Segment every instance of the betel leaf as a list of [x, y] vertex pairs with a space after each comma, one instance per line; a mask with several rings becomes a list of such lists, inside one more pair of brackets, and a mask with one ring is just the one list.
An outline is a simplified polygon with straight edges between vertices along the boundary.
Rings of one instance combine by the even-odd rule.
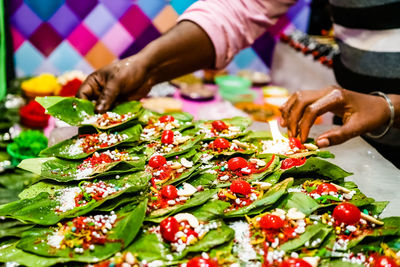
[[278, 248], [285, 251], [291, 251], [296, 250], [300, 248], [308, 241], [309, 241], [321, 231], [325, 228], [329, 228], [330, 227], [321, 223], [317, 223], [319, 224], [313, 224], [306, 227], [305, 232], [298, 237], [287, 242], [283, 244]]
[[[219, 159], [214, 159], [211, 161], [211, 165], [214, 165], [213, 169], [216, 171], [214, 173], [210, 173], [209, 170], [210, 168], [203, 169], [203, 170], [199, 175], [195, 176], [188, 182], [194, 186], [200, 186], [208, 187], [213, 186], [222, 187], [226, 187], [230, 186], [231, 182], [220, 181], [218, 178], [218, 173], [219, 169], [216, 163], [222, 160]], [[250, 182], [258, 181], [262, 180], [271, 173], [275, 170], [279, 163], [279, 158], [273, 155], [269, 158], [263, 159], [268, 164], [270, 164], [268, 168], [259, 173], [254, 173], [247, 176], [233, 177], [234, 178], [240, 178]]]
[[218, 189], [208, 189], [210, 190], [206, 190], [198, 192], [191, 196], [184, 204], [180, 205], [173, 206], [166, 208], [152, 211], [146, 218], [145, 220], [148, 221], [159, 223], [160, 222], [165, 218], [172, 215], [176, 214], [185, 210], [199, 206], [205, 203], [206, 202], [213, 196], [218, 193]]
[[284, 170], [280, 169], [275, 172], [281, 177], [296, 176], [300, 176], [308, 175], [311, 177], [326, 178], [332, 180], [341, 180], [348, 176], [353, 174], [342, 169], [338, 166], [328, 161], [316, 157], [308, 158], [304, 164], [300, 166], [287, 169]]
[[161, 142], [160, 140], [154, 140], [152, 143], [145, 145], [144, 154], [149, 158], [156, 153], [160, 154], [167, 158], [186, 153], [192, 150], [197, 148], [197, 144], [201, 141], [204, 135], [196, 135], [198, 136], [193, 136], [189, 139], [183, 143], [173, 147], [171, 150], [167, 151], [160, 150], [160, 148], [164, 146]]
[[221, 216], [228, 207], [230, 207], [230, 203], [220, 200], [210, 200], [203, 205], [197, 208], [192, 209], [190, 212], [191, 213], [201, 221], [208, 221], [220, 218]]
[[365, 206], [362, 206], [362, 209], [365, 209], [372, 213], [374, 215], [380, 215], [384, 210], [389, 203], [389, 201], [378, 201], [369, 204]]
[[196, 135], [200, 133], [205, 133], [203, 140], [205, 141], [214, 139], [217, 137], [222, 137], [228, 139], [235, 139], [244, 136], [248, 133], [246, 130], [251, 124], [252, 122], [250, 118], [240, 117], [235, 117], [228, 119], [221, 119], [229, 126], [237, 127], [239, 131], [235, 134], [227, 134], [223, 133], [213, 134], [211, 133], [212, 129], [212, 121], [197, 121], [194, 123], [195, 127], [194, 129], [185, 130], [185, 134], [189, 134]]
[[363, 234], [354, 239], [350, 240], [348, 244], [347, 248], [351, 248], [355, 246], [360, 242], [366, 238], [370, 239], [381, 238], [385, 236], [389, 236], [400, 235], [400, 217], [386, 217], [388, 218], [384, 218], [381, 220], [385, 223], [384, 224], [383, 226], [378, 226], [374, 228], [372, 232], [366, 232]]
[[0, 243], [0, 263], [15, 262], [21, 265], [31, 267], [38, 267], [51, 266], [65, 261], [61, 258], [44, 257], [29, 253], [17, 248], [16, 246], [19, 241], [15, 239], [11, 239], [4, 242]]
[[23, 170], [15, 169], [13, 171], [5, 172], [0, 175], [0, 185], [8, 189], [13, 190], [21, 190], [21, 191], [27, 186], [37, 181], [39, 177], [33, 173], [28, 172]]
[[128, 173], [143, 170], [145, 163], [145, 157], [138, 157], [137, 160], [133, 160], [125, 161], [125, 160], [109, 163], [101, 164], [94, 168], [92, 168], [92, 173], [79, 174], [78, 167], [82, 162], [78, 161], [66, 160], [55, 158], [35, 158], [23, 160], [18, 166], [20, 169], [28, 170], [41, 176], [41, 179], [48, 179], [60, 182], [68, 182], [76, 180], [91, 179], [99, 177], [109, 176]]
[[158, 113], [145, 109], [144, 112], [140, 114], [139, 120], [141, 123], [145, 125], [149, 123], [151, 119], [152, 120], [158, 120], [161, 116], [165, 115], [169, 115], [173, 116], [175, 120], [177, 120], [181, 122], [191, 122], [193, 121], [193, 117], [190, 113], [184, 112], [173, 112], [161, 113], [163, 114]]
[[76, 253], [73, 249], [68, 247], [58, 249], [49, 245], [47, 241], [49, 236], [55, 233], [53, 228], [36, 227], [24, 233], [20, 241], [17, 245], [18, 248], [28, 252], [43, 256], [60, 257], [65, 259], [69, 258], [70, 261], [83, 262], [97, 262], [105, 259], [122, 250], [133, 241], [141, 227], [145, 216], [147, 201], [142, 201], [132, 212], [123, 214], [117, 214], [117, 219], [112, 229], [108, 232], [107, 239], [104, 245], [95, 245], [94, 250], [85, 249], [83, 253]]
[[[53, 146], [48, 148], [41, 151], [40, 156], [45, 157], [57, 157], [65, 159], [82, 159], [86, 158], [92, 154], [96, 151], [104, 150], [129, 142], [134, 142], [139, 140], [141, 129], [142, 131], [141, 125], [136, 125], [132, 127], [117, 133], [128, 137], [122, 141], [110, 146], [104, 147], [100, 149], [96, 149], [96, 150], [89, 153], [74, 151], [73, 154], [69, 151], [75, 144], [80, 136], [76, 136], [70, 139], [61, 142]], [[80, 149], [75, 149], [78, 150]]]
[[120, 115], [126, 114], [129, 112], [135, 115], [130, 118], [130, 119], [122, 123], [113, 125], [110, 127], [103, 127], [96, 124], [91, 124], [85, 123], [85, 119], [95, 115], [94, 108], [94, 103], [87, 100], [70, 97], [60, 97], [57, 96], [53, 97], [37, 97], [36, 100], [38, 102], [46, 109], [46, 113], [51, 115], [73, 126], [92, 126], [98, 129], [103, 130], [108, 130], [112, 128], [115, 128], [130, 121], [138, 118], [138, 114], [141, 110], [141, 106], [140, 102], [134, 101], [124, 103], [114, 108], [111, 112], [116, 113]]
[[314, 199], [307, 195], [303, 193], [299, 192], [290, 192], [284, 197], [282, 202], [279, 204], [279, 208], [281, 208], [285, 210], [288, 210], [292, 208], [295, 208], [303, 213], [307, 216], [309, 215], [320, 207], [320, 206]]
[[0, 239], [4, 238], [5, 237], [20, 237], [22, 233], [23, 232], [33, 227], [35, 225], [27, 224], [23, 223], [17, 220], [7, 219], [3, 220], [0, 220]]
[[[26, 222], [30, 222], [43, 225], [52, 225], [65, 218], [70, 218], [82, 215], [87, 213], [102, 205], [104, 203], [127, 193], [139, 192], [147, 189], [150, 177], [145, 172], [141, 172], [121, 177], [121, 179], [109, 179], [107, 182], [123, 189], [97, 201], [93, 199], [86, 204], [81, 206], [75, 207], [64, 212], [55, 212], [56, 206], [60, 206], [60, 202], [56, 197], [61, 193], [57, 190], [77, 187], [73, 185], [62, 185], [46, 182], [40, 182], [22, 192], [20, 197], [27, 197], [20, 200], [16, 201], [0, 206], [0, 216], [17, 219]], [[122, 188], [127, 185], [127, 187]]]
[[160, 240], [157, 235], [148, 231], [140, 235], [126, 250], [137, 256], [140, 260], [144, 260], [148, 262], [155, 261], [162, 261], [164, 265], [168, 264], [170, 260], [168, 259], [167, 255], [171, 255], [173, 261], [179, 260], [185, 257], [188, 253], [205, 252], [209, 251], [212, 248], [225, 243], [233, 239], [234, 235], [234, 231], [226, 225], [225, 225], [223, 221], [216, 221], [219, 225], [217, 229], [211, 230], [205, 234], [205, 236], [192, 245], [188, 245], [182, 252], [178, 253], [172, 251], [170, 245]]
[[224, 217], [229, 218], [236, 217], [240, 217], [251, 214], [253, 210], [257, 210], [257, 214], [261, 212], [269, 207], [279, 200], [286, 192], [287, 188], [290, 187], [293, 182], [293, 178], [289, 178], [273, 186], [264, 194], [262, 198], [255, 201], [249, 205], [230, 212], [224, 213]]
[[189, 246], [187, 246], [185, 250], [180, 254], [182, 255], [177, 256], [176, 259], [181, 259], [189, 253], [196, 253], [201, 252], [208, 251], [214, 247], [215, 247], [230, 241], [234, 238], [234, 230], [232, 229], [222, 222], [221, 221], [221, 226], [214, 230], [209, 231], [201, 240], [193, 245]]
[[89, 116], [94, 115], [94, 105], [91, 101], [82, 99], [78, 99], [73, 97], [64, 97], [54, 96], [50, 97], [49, 96], [45, 97], [38, 97], [34, 99], [46, 109], [46, 113], [63, 121], [73, 126], [79, 126], [84, 119]]

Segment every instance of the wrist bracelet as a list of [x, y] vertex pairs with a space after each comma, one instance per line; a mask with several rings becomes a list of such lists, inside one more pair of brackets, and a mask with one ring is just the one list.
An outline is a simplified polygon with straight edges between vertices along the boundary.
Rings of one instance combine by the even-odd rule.
[[389, 107], [390, 111], [390, 119], [388, 124], [382, 133], [378, 134], [368, 133], [365, 135], [371, 138], [376, 139], [382, 138], [384, 135], [388, 134], [387, 133], [393, 125], [394, 123], [395, 115], [395, 111], [394, 106], [391, 100], [385, 93], [379, 91], [375, 91], [370, 93], [372, 95], [376, 95], [384, 98], [386, 101]]

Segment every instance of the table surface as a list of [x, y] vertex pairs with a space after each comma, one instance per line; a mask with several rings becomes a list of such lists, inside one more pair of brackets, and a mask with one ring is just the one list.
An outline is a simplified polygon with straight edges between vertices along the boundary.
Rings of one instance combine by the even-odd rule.
[[[355, 173], [347, 178], [346, 180], [355, 182], [363, 193], [369, 197], [373, 198], [377, 201], [391, 201], [382, 214], [382, 217], [396, 216], [400, 216], [400, 170], [396, 168], [393, 164], [384, 158], [379, 152], [360, 137], [356, 137], [340, 145], [330, 147], [328, 150], [335, 154], [335, 159], [328, 159], [333, 163], [350, 172]], [[317, 125], [312, 128], [311, 133], [311, 137], [315, 137], [334, 126], [325, 126]], [[253, 130], [269, 130], [267, 123], [254, 122], [250, 128]]]

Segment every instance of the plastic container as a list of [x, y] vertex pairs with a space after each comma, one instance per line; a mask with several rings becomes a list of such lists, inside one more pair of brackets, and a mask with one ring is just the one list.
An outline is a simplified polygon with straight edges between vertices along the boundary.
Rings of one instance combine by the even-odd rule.
[[229, 76], [220, 76], [215, 79], [217, 85], [218, 85], [220, 94], [224, 99], [234, 103], [239, 102], [253, 102], [256, 96], [255, 92], [249, 89], [252, 83], [249, 79], [236, 76], [232, 76], [228, 75]]
[[16, 143], [12, 143], [8, 145], [7, 146], [7, 152], [11, 157], [11, 162], [13, 166], [17, 166], [21, 161], [25, 159], [33, 158], [36, 156], [30, 156], [22, 155], [17, 152], [17, 145]]

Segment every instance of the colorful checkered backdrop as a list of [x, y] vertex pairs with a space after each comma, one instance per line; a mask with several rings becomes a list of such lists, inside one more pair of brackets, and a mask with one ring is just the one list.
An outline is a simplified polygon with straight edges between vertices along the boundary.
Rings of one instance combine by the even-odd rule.
[[[49, 72], [59, 74], [72, 69], [78, 69], [88, 73], [110, 63], [117, 58], [123, 58], [137, 52], [150, 42], [172, 27], [179, 15], [196, 0], [51, 0], [9, 0], [9, 13], [11, 29], [14, 46], [15, 67], [18, 76], [33, 75], [43, 72]], [[278, 23], [258, 40], [253, 46], [242, 51], [228, 67], [231, 72], [246, 68], [263, 71], [267, 71], [270, 64], [273, 47], [277, 36], [282, 29], [294, 25], [298, 28], [306, 30], [308, 21], [310, 0], [301, 0]]]

